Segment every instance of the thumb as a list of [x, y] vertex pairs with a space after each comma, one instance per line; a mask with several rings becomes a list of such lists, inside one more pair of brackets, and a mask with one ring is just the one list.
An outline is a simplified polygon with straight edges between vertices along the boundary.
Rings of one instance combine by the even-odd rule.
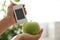
[[11, 2], [9, 6], [10, 7], [12, 7], [16, 5], [15, 3]]
[[35, 38], [39, 39], [41, 36], [43, 32], [43, 29], [41, 28], [39, 33], [37, 34]]

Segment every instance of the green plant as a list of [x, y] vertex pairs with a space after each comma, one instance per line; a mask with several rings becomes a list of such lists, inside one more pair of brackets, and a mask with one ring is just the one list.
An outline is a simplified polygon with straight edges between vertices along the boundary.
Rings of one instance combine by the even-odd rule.
[[2, 8], [0, 11], [1, 12], [2, 10], [5, 14], [6, 13], [6, 9], [4, 9], [6, 6], [6, 0], [1, 4]]
[[0, 37], [0, 40], [11, 40], [12, 37], [18, 34], [21, 34], [22, 33], [21, 29], [22, 31], [22, 26], [20, 24], [16, 24], [6, 30]]

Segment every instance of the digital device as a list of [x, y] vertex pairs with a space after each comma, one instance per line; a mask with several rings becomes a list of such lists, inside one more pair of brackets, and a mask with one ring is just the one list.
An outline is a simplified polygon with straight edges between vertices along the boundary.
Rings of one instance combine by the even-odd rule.
[[14, 13], [17, 23], [21, 23], [20, 24], [27, 22], [27, 20], [25, 16], [25, 12], [23, 6], [24, 5], [15, 5], [17, 6], [13, 6], [13, 9]]

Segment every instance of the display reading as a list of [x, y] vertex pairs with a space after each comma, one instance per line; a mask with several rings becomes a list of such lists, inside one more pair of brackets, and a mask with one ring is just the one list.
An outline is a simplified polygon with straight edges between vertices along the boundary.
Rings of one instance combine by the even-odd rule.
[[19, 9], [16, 9], [15, 12], [18, 20], [23, 19], [25, 18], [24, 13], [22, 9], [23, 8]]

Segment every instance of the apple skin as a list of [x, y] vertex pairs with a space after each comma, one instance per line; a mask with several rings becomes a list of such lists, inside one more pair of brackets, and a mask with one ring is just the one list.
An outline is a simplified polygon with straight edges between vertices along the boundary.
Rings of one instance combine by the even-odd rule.
[[21, 0], [14, 0], [15, 2], [19, 2]]
[[36, 22], [27, 22], [23, 24], [23, 32], [26, 33], [30, 34], [35, 35], [40, 31], [40, 27], [38, 23]]

